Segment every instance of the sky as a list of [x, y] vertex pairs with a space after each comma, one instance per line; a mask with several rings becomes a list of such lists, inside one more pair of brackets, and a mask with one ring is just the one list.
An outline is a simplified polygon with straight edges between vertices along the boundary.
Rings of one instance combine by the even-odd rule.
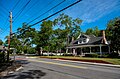
[[[4, 41], [5, 41], [5, 36], [8, 36], [10, 31], [9, 26], [10, 26], [9, 17], [10, 13], [8, 12], [12, 11], [13, 20], [12, 27], [12, 32], [16, 32], [17, 30], [17, 28], [22, 27], [22, 23], [25, 22], [30, 24], [30, 25], [35, 23], [58, 11], [71, 4], [79, 0], [0, 0], [0, 39]], [[48, 19], [49, 20], [53, 20], [58, 17], [61, 13], [64, 13], [68, 15], [74, 19], [77, 18], [79, 18], [84, 21], [82, 23], [80, 26], [83, 32], [84, 30], [84, 32], [89, 28], [93, 28], [96, 26], [98, 26], [99, 30], [105, 30], [108, 22], [116, 17], [119, 17], [120, 15], [120, 0], [83, 0], [77, 4], [54, 16]], [[32, 27], [35, 28], [38, 30], [40, 29], [40, 24], [42, 23], [40, 23]], [[61, 3], [60, 5], [51, 10], [50, 9], [58, 4]], [[35, 20], [34, 19], [39, 16], [41, 16]], [[49, 12], [46, 12], [47, 11]], [[35, 21], [32, 21], [33, 20]], [[31, 21], [33, 22], [30, 22]]]

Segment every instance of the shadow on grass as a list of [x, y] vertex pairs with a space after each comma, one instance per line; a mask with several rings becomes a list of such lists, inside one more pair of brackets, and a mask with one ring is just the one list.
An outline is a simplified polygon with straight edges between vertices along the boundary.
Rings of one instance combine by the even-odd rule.
[[47, 74], [45, 73], [40, 70], [30, 70], [26, 72], [21, 72], [20, 74], [16, 75], [11, 75], [3, 77], [3, 79], [11, 78], [12, 79], [39, 79]]

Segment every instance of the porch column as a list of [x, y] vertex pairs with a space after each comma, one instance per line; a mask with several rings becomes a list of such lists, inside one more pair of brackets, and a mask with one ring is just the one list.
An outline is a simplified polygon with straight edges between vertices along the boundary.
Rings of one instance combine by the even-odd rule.
[[102, 57], [102, 52], [101, 45], [99, 46], [100, 48], [100, 54]]
[[76, 52], [74, 47], [73, 49], [73, 55], [77, 56], [76, 55]]
[[68, 47], [66, 50], [66, 53], [68, 53]]
[[90, 49], [90, 54], [91, 52], [91, 47], [89, 47]]
[[43, 54], [42, 51], [42, 47], [40, 47], [40, 51], [41, 55]]

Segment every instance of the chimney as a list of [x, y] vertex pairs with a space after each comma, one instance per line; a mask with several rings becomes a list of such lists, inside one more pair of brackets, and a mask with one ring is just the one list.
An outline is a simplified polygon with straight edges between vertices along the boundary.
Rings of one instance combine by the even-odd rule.
[[103, 39], [105, 39], [105, 31], [103, 29], [102, 32]]
[[106, 39], [105, 36], [105, 32], [106, 31], [102, 30], [102, 34], [103, 40], [102, 38], [102, 43], [107, 44], [108, 44]]

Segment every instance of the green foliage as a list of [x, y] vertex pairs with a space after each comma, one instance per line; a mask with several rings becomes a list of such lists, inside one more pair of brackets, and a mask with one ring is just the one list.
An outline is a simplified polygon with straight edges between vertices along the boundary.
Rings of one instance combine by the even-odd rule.
[[51, 42], [51, 41], [53, 30], [52, 26], [53, 28], [53, 22], [49, 20], [47, 21], [42, 22], [41, 26], [40, 31], [38, 31], [35, 38], [34, 39], [36, 46], [37, 44], [36, 48], [38, 51], [40, 55], [40, 48], [41, 46], [44, 50], [49, 51], [50, 50]]
[[[14, 35], [14, 37], [13, 42], [14, 40], [13, 44], [14, 42], [13, 46], [14, 45], [16, 49], [20, 51], [19, 53], [25, 52], [23, 53], [28, 53], [28, 49], [33, 45], [31, 44], [35, 44], [34, 43], [32, 39], [34, 39], [36, 34], [35, 28], [32, 28], [25, 23], [23, 23], [22, 27], [17, 29], [17, 31], [18, 31], [16, 35]], [[15, 46], [15, 42], [16, 44], [18, 46]]]
[[64, 33], [66, 40], [66, 45], [67, 45], [72, 41], [72, 37], [77, 38], [81, 31], [80, 26], [80, 25], [82, 22], [82, 20], [78, 18], [74, 19], [73, 20], [71, 16], [70, 18], [67, 14], [66, 16], [63, 12], [63, 14], [59, 14], [61, 15], [56, 19], [55, 19], [53, 23], [54, 23], [54, 26], [58, 26], [64, 28], [63, 30], [66, 31]]
[[119, 17], [114, 19], [109, 21], [107, 26], [106, 33], [107, 38], [111, 41], [111, 45], [112, 51], [119, 51], [120, 49], [120, 18]]
[[[74, 37], [76, 38], [80, 32], [80, 27], [79, 25], [81, 24], [82, 20], [78, 19], [80, 18], [73, 19], [67, 15], [63, 14], [62, 13], [59, 17], [52, 21], [48, 20], [47, 21], [43, 21], [41, 25], [40, 31], [38, 31], [36, 37], [32, 40], [34, 40], [36, 45], [37, 45], [36, 48], [38, 51], [39, 53], [40, 51], [40, 47], [42, 47], [44, 51], [52, 51], [50, 52], [56, 51], [57, 53], [57, 51], [65, 48], [69, 41], [70, 42], [71, 42], [71, 38]], [[58, 26], [57, 27], [56, 29], [53, 29], [53, 25], [54, 27]]]
[[86, 34], [88, 35], [92, 35], [93, 34], [93, 30], [94, 29], [90, 28], [86, 30]]
[[36, 52], [35, 48], [29, 48], [28, 51], [27, 55], [28, 54], [36, 54]]
[[93, 35], [97, 36], [97, 37], [101, 35], [101, 33], [97, 26], [95, 26], [94, 29], [90, 28], [86, 30], [85, 34], [89, 35]]
[[94, 53], [89, 53], [84, 55], [86, 56], [84, 57], [93, 57], [94, 58], [98, 57], [98, 54]]
[[5, 60], [5, 54], [1, 52], [0, 53], [0, 63], [3, 63]]
[[2, 46], [3, 42], [0, 38], [0, 46], [1, 44]]
[[110, 55], [109, 53], [107, 57], [112, 58], [118, 58], [119, 54], [117, 53], [110, 53]]

